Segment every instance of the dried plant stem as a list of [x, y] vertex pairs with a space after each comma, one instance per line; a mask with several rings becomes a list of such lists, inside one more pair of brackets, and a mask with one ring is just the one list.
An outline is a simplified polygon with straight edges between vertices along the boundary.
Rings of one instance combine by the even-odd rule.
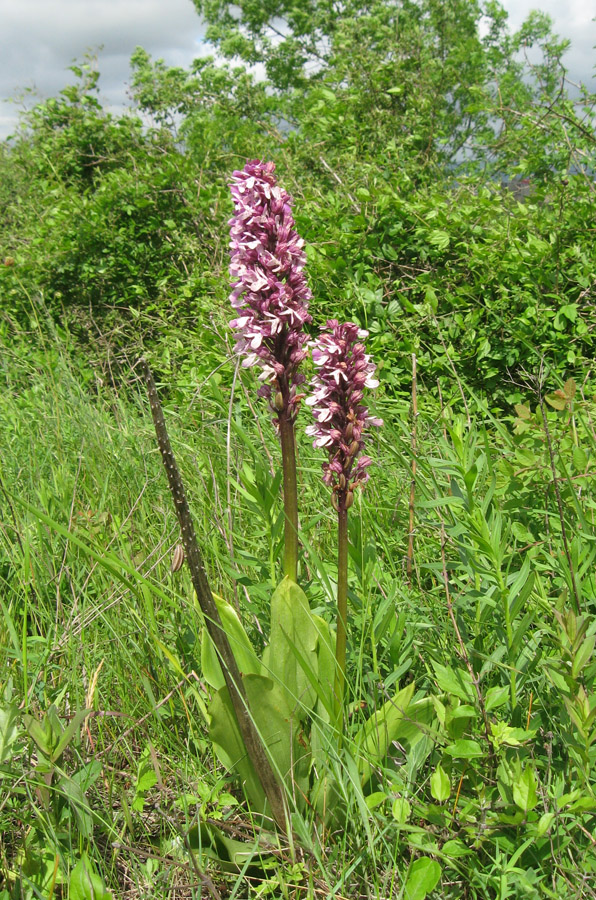
[[547, 418], [542, 389], [542, 380], [540, 377], [538, 385], [538, 397], [548, 449], [554, 490], [557, 504], [563, 543], [571, 580], [575, 613], [580, 615], [581, 609], [581, 602], [577, 585], [575, 575], [566, 529], [563, 506], [559, 486], [559, 481], [557, 476], [554, 452]]
[[337, 708], [337, 726], [340, 736], [343, 732], [344, 714], [345, 677], [347, 633], [347, 597], [348, 539], [348, 530], [347, 523], [348, 511], [345, 506], [345, 495], [338, 505], [338, 565], [337, 598], [336, 651], [335, 693]]
[[417, 400], [417, 362], [415, 353], [412, 353], [412, 420], [411, 435], [412, 471], [410, 488], [409, 507], [409, 527], [407, 561], [407, 579], [408, 587], [411, 587], [412, 579], [412, 568], [414, 553], [415, 506], [416, 471], [417, 465], [416, 455], [417, 449], [417, 419], [418, 415]]
[[191, 515], [181, 477], [171, 447], [161, 406], [151, 372], [145, 360], [141, 358], [139, 365], [146, 383], [158, 444], [162, 457], [181, 530], [186, 558], [190, 569], [192, 581], [204, 618], [206, 628], [216, 648], [242, 739], [250, 759], [261, 782], [276, 824], [283, 833], [288, 833], [288, 813], [283, 790], [274, 772], [262, 741], [251, 716], [246, 693], [238, 667], [212, 595], [203, 560], [198, 545]]
[[285, 516], [284, 541], [284, 560], [283, 567], [284, 575], [297, 583], [298, 551], [298, 510], [295, 436], [293, 420], [289, 417], [285, 409], [279, 415], [279, 429], [282, 454], [284, 510]]

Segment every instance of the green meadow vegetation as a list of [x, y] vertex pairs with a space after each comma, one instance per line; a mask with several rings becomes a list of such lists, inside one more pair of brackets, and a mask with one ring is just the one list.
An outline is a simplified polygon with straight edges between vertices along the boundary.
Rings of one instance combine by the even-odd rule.
[[[565, 42], [537, 12], [514, 34], [499, 3], [470, 0], [273, 1], [265, 4], [194, 0], [215, 51], [186, 70], [169, 68], [139, 48], [131, 59], [131, 108], [118, 116], [102, 108], [94, 59], [72, 66], [73, 84], [23, 114], [16, 134], [0, 145], [0, 900], [143, 898], [483, 900], [596, 898], [596, 375], [595, 95], [565, 79]], [[367, 440], [370, 481], [354, 494], [348, 517], [345, 694], [338, 721], [334, 658], [338, 582], [337, 514], [321, 475], [326, 456], [304, 432], [313, 415], [303, 404], [295, 423], [299, 513], [298, 584], [285, 589], [283, 477], [279, 442], [255, 375], [233, 351], [228, 247], [232, 173], [254, 159], [275, 161], [277, 181], [292, 195], [296, 229], [305, 242], [312, 336], [331, 318], [360, 325], [380, 383], [363, 401], [383, 422]], [[181, 536], [153, 426], [140, 357], [151, 366], [209, 581], [254, 705], [251, 714], [282, 788], [287, 821], [276, 828], [251, 765], [227, 743], [236, 725], [188, 566], [181, 563]], [[298, 609], [317, 624], [312, 657], [304, 649]], [[286, 689], [298, 703], [285, 715]]]

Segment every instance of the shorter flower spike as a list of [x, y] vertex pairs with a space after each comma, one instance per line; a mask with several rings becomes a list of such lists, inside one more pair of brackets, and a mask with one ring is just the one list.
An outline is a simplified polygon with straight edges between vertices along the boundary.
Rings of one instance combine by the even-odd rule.
[[293, 421], [301, 401], [297, 389], [305, 380], [298, 367], [307, 354], [304, 326], [313, 320], [307, 310], [311, 295], [303, 271], [305, 263], [304, 243], [295, 230], [289, 194], [276, 183], [274, 163], [255, 160], [247, 163], [243, 170], [234, 172], [231, 189], [236, 215], [230, 220], [231, 248], [230, 274], [234, 280], [230, 300], [238, 315], [230, 324], [235, 331], [236, 352], [244, 356], [243, 367], [258, 365], [261, 369], [259, 395], [269, 399], [273, 411]]
[[312, 359], [318, 370], [311, 383], [313, 394], [304, 401], [312, 407], [316, 424], [307, 426], [306, 433], [313, 437], [314, 448], [327, 448], [330, 460], [323, 464], [324, 482], [333, 487], [337, 505], [346, 507], [351, 504], [354, 489], [365, 484], [368, 479], [367, 468], [373, 463], [369, 456], [359, 456], [365, 445], [365, 432], [368, 425], [381, 426], [383, 421], [368, 414], [367, 407], [361, 404], [364, 388], [376, 388], [379, 383], [374, 377], [375, 365], [365, 351], [363, 342], [368, 333], [352, 323], [339, 324], [337, 320], [329, 320], [316, 341], [312, 342]]

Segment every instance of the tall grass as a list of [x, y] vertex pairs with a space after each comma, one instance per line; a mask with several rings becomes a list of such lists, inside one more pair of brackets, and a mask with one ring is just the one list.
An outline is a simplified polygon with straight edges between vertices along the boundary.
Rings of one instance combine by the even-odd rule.
[[[594, 764], [595, 760], [594, 567], [594, 405], [577, 394], [547, 413], [548, 436], [533, 387], [520, 394], [520, 409], [498, 419], [471, 395], [472, 423], [425, 392], [420, 374], [412, 586], [406, 586], [411, 450], [407, 398], [378, 399], [386, 425], [374, 448], [379, 460], [365, 494], [351, 509], [348, 654], [349, 734], [404, 685], [414, 680], [419, 716], [364, 785], [354, 769], [354, 743], [325, 763], [344, 797], [345, 819], [325, 831], [313, 812], [295, 820], [303, 848], [291, 851], [256, 837], [240, 788], [216, 763], [207, 742], [207, 693], [200, 666], [200, 618], [185, 569], [172, 574], [169, 561], [179, 539], [144, 396], [133, 369], [115, 386], [106, 383], [70, 343], [67, 334], [44, 326], [32, 336], [5, 331], [0, 366], [0, 697], [0, 872], [0, 897], [92, 896], [77, 885], [76, 867], [81, 859], [115, 897], [425, 897], [420, 860], [436, 861], [442, 873], [432, 897], [591, 897], [596, 893]], [[238, 607], [253, 642], [262, 646], [269, 628], [267, 600], [281, 572], [282, 525], [276, 442], [265, 410], [257, 407], [222, 345], [220, 369], [196, 385], [186, 373], [162, 389], [171, 438], [187, 488], [213, 588]], [[319, 477], [321, 460], [302, 436], [298, 446], [302, 537], [301, 581], [315, 611], [334, 620], [333, 511]], [[53, 704], [64, 729], [77, 711], [87, 710], [62, 754], [50, 766], [35, 739], [34, 719], [42, 722]], [[570, 555], [563, 550], [562, 527], [569, 537]], [[574, 582], [579, 593], [580, 613], [574, 612]]]

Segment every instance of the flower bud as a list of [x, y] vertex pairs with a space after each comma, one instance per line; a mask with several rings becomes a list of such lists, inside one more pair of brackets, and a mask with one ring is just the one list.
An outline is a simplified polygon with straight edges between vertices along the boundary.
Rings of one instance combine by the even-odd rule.
[[185, 556], [184, 549], [182, 544], [177, 544], [175, 548], [172, 556], [171, 565], [171, 572], [174, 573], [178, 571], [182, 566], [184, 562]]

